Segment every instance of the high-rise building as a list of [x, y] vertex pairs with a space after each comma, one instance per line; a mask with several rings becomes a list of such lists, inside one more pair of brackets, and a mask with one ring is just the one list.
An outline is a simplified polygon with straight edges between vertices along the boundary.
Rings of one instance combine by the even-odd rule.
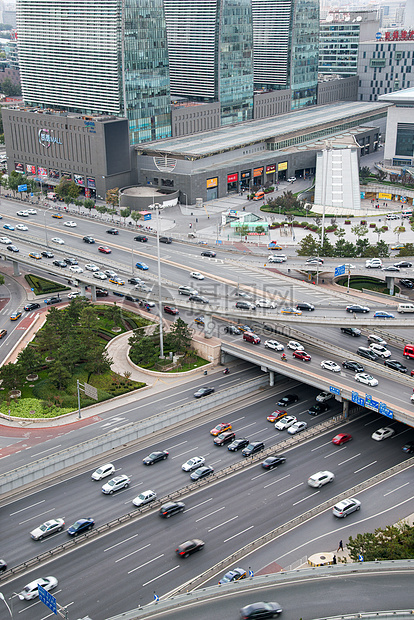
[[252, 0], [254, 51], [254, 85], [256, 90], [267, 90], [292, 89], [292, 109], [316, 104], [318, 73], [319, 9], [319, 0]]
[[222, 125], [253, 119], [253, 64], [252, 57], [253, 35], [251, 13], [251, 0], [164, 0], [164, 4], [167, 29], [170, 71], [170, 80], [171, 94], [176, 97], [185, 97], [190, 100], [211, 103], [215, 101], [220, 103], [220, 120]]
[[139, 4], [132, 0], [105, 0], [41, 0], [18, 0], [17, 11], [18, 46], [23, 98], [27, 105], [85, 114], [108, 114], [127, 117], [129, 121], [130, 139], [132, 144], [171, 136], [169, 79], [167, 43], [162, 0], [140, 0]]

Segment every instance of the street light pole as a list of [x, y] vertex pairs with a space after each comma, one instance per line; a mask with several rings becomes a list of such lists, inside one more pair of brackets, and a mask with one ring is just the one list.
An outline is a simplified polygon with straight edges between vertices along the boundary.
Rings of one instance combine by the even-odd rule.
[[159, 229], [159, 212], [160, 204], [154, 202], [153, 206], [156, 210], [157, 234], [157, 254], [158, 276], [158, 296], [159, 312], [160, 334], [160, 360], [165, 358], [164, 354], [163, 333], [163, 324], [162, 307], [161, 284], [161, 272], [160, 251], [160, 247], [159, 236], [160, 238]]
[[8, 604], [3, 594], [3, 593], [0, 592], [0, 598], [5, 604], [8, 610], [11, 617], [12, 619], [13, 617], [13, 615], [9, 605]]

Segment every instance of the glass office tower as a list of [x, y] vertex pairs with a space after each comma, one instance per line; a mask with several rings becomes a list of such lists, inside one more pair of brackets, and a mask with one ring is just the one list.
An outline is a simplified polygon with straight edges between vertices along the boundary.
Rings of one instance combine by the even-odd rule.
[[253, 81], [251, 0], [164, 0], [168, 39], [171, 95], [185, 97], [193, 101], [211, 102], [220, 101], [222, 125], [251, 119], [253, 112]]
[[110, 114], [129, 117], [130, 139], [133, 144], [171, 135], [167, 44], [162, 0], [140, 0], [139, 7], [131, 0], [17, 0], [17, 23], [19, 58], [23, 97], [26, 104], [43, 108], [49, 108], [84, 114]]

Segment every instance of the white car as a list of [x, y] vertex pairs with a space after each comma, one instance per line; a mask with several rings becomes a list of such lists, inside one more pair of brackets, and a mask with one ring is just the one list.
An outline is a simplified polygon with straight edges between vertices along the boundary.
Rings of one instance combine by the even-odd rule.
[[322, 391], [322, 392], [317, 395], [315, 400], [317, 401], [315, 402], [325, 402], [333, 398], [334, 398], [334, 394], [329, 392]]
[[0, 243], [9, 245], [12, 244], [12, 240], [7, 237], [0, 237]]
[[205, 459], [206, 458], [197, 456], [190, 459], [185, 463], [182, 466], [182, 470], [186, 472], [191, 472], [205, 464]]
[[280, 255], [270, 255], [268, 258], [267, 262], [270, 263], [282, 263], [287, 261], [287, 256], [283, 254], [278, 254]]
[[304, 421], [297, 421], [291, 426], [287, 429], [287, 432], [292, 435], [302, 431], [306, 429], [308, 424]]
[[256, 306], [260, 308], [264, 308], [275, 309], [277, 306], [276, 302], [264, 299], [259, 299], [255, 301]]
[[62, 239], [58, 237], [55, 237], [51, 239], [51, 241], [60, 245], [64, 244], [65, 243]]
[[281, 431], [288, 429], [290, 427], [297, 422], [297, 418], [294, 416], [284, 416], [284, 417], [275, 423], [275, 429]]
[[123, 474], [123, 475], [116, 476], [110, 480], [102, 486], [102, 491], [104, 494], [108, 494], [112, 495], [115, 492], [119, 490], [128, 488], [131, 480], [127, 475]]
[[110, 278], [114, 278], [118, 277], [118, 274], [114, 270], [108, 269], [104, 271], [105, 275], [109, 277]]
[[356, 381], [367, 385], [371, 387], [374, 387], [378, 385], [378, 380], [371, 375], [367, 373], [359, 373], [355, 375], [355, 379]]
[[27, 231], [28, 229], [28, 227], [26, 225], [22, 224], [17, 224], [16, 226], [16, 230]]
[[357, 267], [353, 264], [347, 263], [345, 263], [343, 264], [346, 270], [350, 269], [354, 269]]
[[73, 265], [69, 267], [69, 269], [70, 271], [76, 273], [83, 273], [84, 270], [79, 266], [77, 265]]
[[26, 210], [29, 215], [37, 215], [37, 210], [32, 208]]
[[276, 351], [284, 351], [284, 345], [275, 340], [268, 340], [264, 342], [264, 347], [270, 349], [272, 349]]
[[191, 277], [198, 280], [203, 280], [205, 279], [204, 275], [198, 272], [192, 272], [190, 273], [190, 277]]
[[106, 477], [113, 474], [115, 472], [115, 468], [113, 464], [109, 463], [100, 467], [96, 470], [95, 470], [91, 476], [93, 480], [97, 481], [101, 480]]
[[329, 360], [325, 360], [320, 363], [320, 364], [322, 368], [333, 372], [340, 372], [341, 368], [338, 364], [333, 361]]
[[65, 522], [61, 517], [57, 519], [53, 519], [46, 522], [41, 525], [30, 532], [30, 536], [35, 540], [41, 540], [46, 537], [56, 532], [59, 532], [63, 530]]
[[381, 441], [393, 436], [395, 433], [394, 429], [390, 427], [382, 427], [373, 433], [371, 437], [376, 441]]
[[391, 352], [383, 346], [379, 344], [375, 343], [369, 343], [369, 348], [382, 358], [387, 358], [391, 357]]
[[368, 339], [369, 343], [373, 343], [378, 344], [385, 347], [387, 346], [387, 341], [386, 341], [381, 337], [374, 334], [370, 334], [369, 336], [368, 334]]
[[81, 294], [80, 291], [74, 291], [70, 293], [69, 292], [68, 297], [69, 299], [73, 299], [80, 295]]
[[305, 347], [298, 342], [293, 340], [290, 340], [287, 345], [288, 348], [294, 350], [304, 351], [305, 349]]
[[132, 500], [132, 502], [136, 507], [140, 507], [155, 500], [157, 496], [155, 492], [151, 490], [146, 490], [141, 493], [136, 497]]
[[292, 183], [296, 181], [296, 177], [289, 177], [287, 181], [290, 183]]
[[71, 227], [76, 227], [77, 225], [77, 223], [73, 221], [66, 221], [65, 223], [64, 221], [64, 226]]
[[339, 518], [346, 518], [348, 514], [350, 514], [355, 511], [359, 511], [361, 506], [361, 502], [354, 498], [350, 498], [340, 501], [336, 505], [332, 507], [333, 515]]
[[22, 591], [18, 595], [19, 600], [31, 600], [39, 596], [38, 585], [42, 586], [45, 590], [49, 591], [57, 587], [58, 581], [54, 576], [50, 576], [43, 578], [39, 578], [33, 581], [26, 585]]
[[319, 488], [328, 483], [333, 481], [335, 477], [333, 473], [329, 471], [319, 471], [308, 478], [308, 485], [314, 488]]
[[29, 217], [29, 215], [28, 211], [24, 210], [20, 210], [15, 214], [21, 217]]
[[93, 277], [100, 280], [106, 280], [107, 278], [106, 274], [100, 271], [98, 271], [93, 273]]
[[100, 271], [100, 268], [96, 265], [92, 263], [87, 263], [89, 264], [85, 264], [85, 269], [92, 272], [96, 272]]

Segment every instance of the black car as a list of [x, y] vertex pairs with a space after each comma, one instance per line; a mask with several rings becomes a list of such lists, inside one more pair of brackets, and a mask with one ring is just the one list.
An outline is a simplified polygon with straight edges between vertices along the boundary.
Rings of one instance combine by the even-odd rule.
[[140, 299], [137, 297], [130, 295], [125, 295], [125, 299], [128, 301], [135, 302], [137, 303], [140, 302]]
[[128, 279], [128, 283], [136, 285], [142, 283], [142, 280], [139, 278], [136, 277], [132, 277]]
[[351, 370], [357, 373], [364, 372], [364, 368], [363, 365], [356, 361], [348, 360], [347, 360], [343, 362], [342, 363], [343, 368]]
[[235, 305], [236, 308], [238, 309], [249, 310], [253, 310], [255, 309], [255, 305], [250, 302], [241, 301], [237, 301]]
[[108, 234], [114, 235], [118, 235], [119, 233], [119, 231], [117, 229], [113, 228], [109, 229], [105, 232]]
[[320, 403], [313, 405], [309, 408], [308, 413], [309, 414], [315, 416], [316, 416], [329, 410], [329, 405], [325, 403]]
[[203, 387], [194, 393], [194, 397], [196, 398], [200, 398], [208, 395], [214, 392], [215, 391], [214, 387]]
[[7, 570], [7, 563], [2, 559], [0, 559], [0, 572], [3, 572]]
[[59, 303], [63, 300], [59, 297], [52, 297], [46, 300], [45, 301], [46, 305], [50, 305], [58, 303]]
[[149, 238], [144, 235], [138, 235], [134, 237], [134, 240], [140, 242], [147, 242]]
[[341, 332], [345, 334], [350, 335], [354, 337], [358, 337], [361, 336], [361, 330], [357, 328], [351, 327], [341, 327]]
[[214, 439], [214, 444], [220, 446], [233, 442], [235, 439], [235, 433], [232, 431], [228, 431], [221, 433], [216, 437]]
[[394, 264], [395, 267], [402, 268], [410, 268], [412, 267], [412, 263], [408, 261], [401, 261], [399, 262]]
[[216, 252], [215, 252], [211, 250], [204, 250], [201, 252], [201, 256], [209, 257], [213, 258], [216, 257]]
[[197, 469], [191, 473], [190, 477], [192, 481], [197, 481], [210, 475], [214, 473], [214, 468], [210, 466], [202, 466]]
[[391, 359], [387, 359], [384, 361], [384, 365], [390, 368], [403, 373], [407, 373], [408, 370], [406, 366], [403, 365], [403, 364], [396, 360]]
[[414, 288], [414, 281], [407, 279], [400, 279], [399, 282], [401, 285], [407, 288], [412, 289]]
[[114, 295], [120, 297], [124, 297], [124, 293], [123, 293], [119, 291], [116, 290], [111, 293]]
[[296, 309], [304, 311], [312, 311], [315, 309], [314, 305], [306, 302], [303, 302], [296, 304]]
[[237, 451], [244, 448], [250, 444], [249, 440], [245, 438], [237, 438], [228, 446], [228, 450], [231, 451]]
[[31, 311], [37, 309], [41, 307], [39, 303], [35, 303], [33, 302], [24, 306], [24, 310], [27, 311]]
[[166, 460], [168, 458], [169, 452], [165, 450], [163, 451], [157, 451], [153, 452], [142, 460], [145, 465], [151, 465], [162, 460]]
[[17, 246], [13, 245], [9, 245], [8, 247], [7, 245], [7, 250], [12, 252], [17, 253], [19, 252], [19, 248]]
[[104, 297], [108, 296], [108, 291], [104, 289], [98, 288], [96, 288], [96, 296], [99, 297]]
[[267, 458], [266, 458], [264, 462], [261, 463], [262, 468], [267, 469], [265, 470], [270, 470], [276, 467], [281, 464], [285, 463], [286, 459], [285, 457], [281, 456], [271, 456]]
[[63, 259], [66, 264], [71, 266], [76, 265], [78, 265], [78, 261], [75, 259], [68, 257], [66, 257]]
[[371, 349], [364, 347], [359, 347], [357, 350], [357, 354], [368, 359], [372, 361], [377, 361], [379, 356], [372, 351]]
[[256, 453], [261, 451], [265, 449], [265, 444], [262, 442], [251, 442], [247, 447], [242, 450], [242, 455], [245, 457], [251, 456]]
[[282, 397], [277, 404], [279, 406], [287, 406], [294, 403], [298, 402], [299, 398], [296, 394], [289, 394], [289, 395]]
[[163, 236], [159, 238], [159, 242], [161, 243], [170, 244], [172, 243], [172, 238], [170, 237]]
[[43, 251], [42, 253], [41, 251], [41, 256], [47, 258], [54, 258], [54, 254], [50, 251]]
[[408, 454], [414, 453], [414, 441], [408, 441], [402, 448], [402, 450], [406, 453], [410, 453]]
[[159, 511], [159, 516], [165, 518], [169, 518], [177, 513], [184, 512], [185, 508], [185, 504], [180, 501], [175, 502], [167, 502], [166, 504], [162, 505]]
[[93, 237], [89, 236], [84, 236], [83, 239], [84, 242], [89, 244], [93, 244], [95, 243], [95, 239]]
[[176, 550], [177, 555], [181, 557], [187, 557], [192, 554], [204, 548], [204, 542], [199, 539], [193, 539], [180, 544]]
[[209, 302], [209, 300], [207, 298], [200, 295], [190, 295], [189, 297], [189, 301], [191, 301], [199, 303], [208, 304]]
[[257, 602], [243, 607], [240, 611], [240, 618], [243, 620], [259, 620], [277, 617], [279, 615], [283, 612], [282, 607], [276, 602]]
[[54, 260], [52, 264], [61, 268], [66, 268], [68, 266], [66, 262], [62, 260]]
[[241, 333], [241, 332], [236, 326], [232, 325], [228, 326], [225, 326], [224, 331], [232, 335], [240, 335]]
[[77, 520], [73, 525], [68, 528], [67, 533], [71, 536], [76, 536], [92, 529], [95, 523], [93, 518], [82, 518]]
[[359, 305], [358, 304], [354, 304], [346, 307], [346, 311], [349, 313], [367, 313], [371, 310], [368, 307]]

